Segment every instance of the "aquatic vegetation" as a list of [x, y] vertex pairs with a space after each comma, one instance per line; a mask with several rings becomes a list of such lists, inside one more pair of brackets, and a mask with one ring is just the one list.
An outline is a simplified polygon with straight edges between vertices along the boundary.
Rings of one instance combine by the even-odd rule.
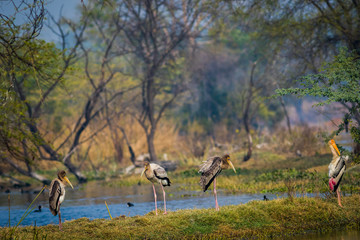
[[105, 200], [105, 203], [107, 210], [109, 214], [110, 219], [112, 220], [113, 219], [108, 206]]
[[[36, 200], [40, 195], [46, 187], [46, 185], [45, 185], [33, 200], [26, 210], [23, 214], [18, 223], [13, 227], [11, 227], [10, 222], [10, 194], [8, 198], [9, 204], [9, 231], [5, 232], [5, 234], [2, 234], [1, 239], [13, 239], [17, 238], [13, 236], [15, 236], [15, 232], [24, 219], [36, 208], [36, 206], [32, 207], [32, 206]], [[35, 225], [34, 232], [34, 236], [37, 235], [36, 227]]]

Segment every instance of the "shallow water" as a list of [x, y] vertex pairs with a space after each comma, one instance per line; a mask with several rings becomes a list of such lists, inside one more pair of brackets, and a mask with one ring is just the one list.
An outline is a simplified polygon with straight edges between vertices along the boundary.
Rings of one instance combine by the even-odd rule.
[[[143, 215], [154, 210], [153, 192], [151, 185], [132, 186], [128, 187], [110, 187], [102, 182], [91, 182], [87, 184], [78, 186], [73, 189], [67, 188], [65, 200], [61, 207], [61, 215], [63, 221], [85, 217], [91, 219], [103, 218], [110, 219], [104, 202], [105, 200], [108, 205], [113, 218], [122, 215], [128, 216]], [[169, 188], [165, 188], [167, 193], [167, 210], [174, 211], [180, 209], [209, 208], [214, 208], [214, 198], [210, 190], [204, 193], [200, 191], [179, 191], [180, 187], [175, 185]], [[48, 191], [41, 194], [33, 206], [42, 205], [42, 212], [31, 212], [22, 223], [21, 226], [35, 225], [40, 226], [50, 224], [58, 224], [58, 217], [52, 215], [48, 207]], [[25, 193], [18, 191], [14, 191], [10, 193], [11, 203], [10, 220], [12, 226], [16, 225], [28, 206], [37, 195], [33, 191]], [[333, 232], [324, 234], [312, 233], [292, 237], [291, 239], [300, 240], [311, 239], [320, 240], [324, 239], [337, 240], [345, 240], [360, 239], [360, 231], [344, 231], [338, 230]], [[264, 194], [249, 194], [227, 195], [218, 189], [218, 200], [220, 206], [243, 204], [253, 200], [258, 200], [262, 201]], [[0, 195], [0, 226], [4, 227], [9, 225], [8, 194], [2, 192]], [[156, 186], [158, 202], [158, 208], [163, 208], [163, 201], [161, 188]], [[265, 194], [269, 200], [279, 198], [287, 195]], [[128, 207], [127, 202], [133, 203], [135, 207]]]
[[[104, 201], [108, 204], [112, 217], [123, 215], [127, 216], [144, 215], [155, 209], [153, 193], [151, 185], [146, 185], [126, 187], [110, 187], [100, 182], [91, 182], [74, 188], [76, 189], [67, 188], [65, 200], [61, 206], [61, 214], [63, 221], [85, 217], [92, 219], [109, 217]], [[174, 211], [179, 209], [214, 208], [214, 198], [210, 190], [204, 193], [197, 191], [179, 191], [177, 186], [175, 185], [165, 189], [167, 193], [166, 198], [167, 210]], [[33, 206], [42, 205], [42, 212], [31, 212], [21, 224], [23, 226], [36, 224], [38, 226], [50, 224], [58, 224], [58, 217], [53, 216], [48, 207], [48, 190], [40, 195]], [[11, 203], [10, 220], [12, 226], [16, 225], [29, 205], [36, 196], [33, 192], [27, 193], [18, 192], [10, 192]], [[220, 190], [218, 190], [218, 201], [220, 206], [241, 204], [246, 203], [252, 200], [263, 200], [264, 194], [250, 194], [226, 195]], [[8, 226], [9, 222], [8, 193], [0, 193], [0, 227]], [[158, 208], [163, 208], [163, 198], [161, 188], [156, 185], [158, 204]], [[266, 194], [267, 198], [271, 200], [280, 196], [273, 194]], [[133, 203], [135, 207], [128, 207], [127, 202]]]

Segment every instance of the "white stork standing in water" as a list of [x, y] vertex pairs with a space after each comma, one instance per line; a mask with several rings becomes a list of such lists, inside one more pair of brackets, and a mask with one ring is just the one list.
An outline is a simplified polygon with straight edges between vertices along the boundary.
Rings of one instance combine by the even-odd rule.
[[65, 187], [67, 182], [72, 188], [73, 188], [72, 184], [66, 176], [66, 172], [63, 170], [58, 172], [57, 176], [58, 177], [51, 181], [49, 196], [49, 206], [50, 210], [55, 217], [58, 213], [59, 219], [59, 229], [62, 230], [60, 207], [61, 204], [64, 200], [65, 196]]
[[329, 186], [332, 191], [337, 193], [338, 203], [340, 207], [343, 207], [341, 203], [339, 188], [338, 188], [343, 176], [346, 169], [346, 161], [348, 161], [348, 156], [341, 156], [340, 152], [336, 145], [335, 141], [332, 138], [328, 143], [329, 146], [333, 155], [332, 161], [331, 162], [328, 167], [329, 167]]
[[161, 186], [163, 192], [164, 206], [164, 214], [167, 214], [166, 207], [166, 199], [165, 195], [164, 186], [170, 186], [171, 183], [164, 168], [157, 164], [153, 163], [145, 162], [144, 167], [145, 167], [142, 173], [141, 174], [141, 178], [145, 172], [145, 174], [146, 178], [151, 182], [152, 182], [154, 194], [155, 204], [155, 211], [157, 216], [157, 197], [155, 189], [154, 183], [159, 183]]
[[217, 199], [216, 184], [216, 178], [219, 173], [223, 170], [221, 169], [227, 169], [230, 165], [236, 174], [236, 171], [231, 161], [230, 160], [230, 156], [227, 154], [222, 157], [221, 158], [217, 156], [216, 157], [212, 157], [208, 159], [201, 165], [199, 172], [201, 175], [200, 184], [204, 192], [208, 189], [212, 182], [214, 182], [213, 186], [213, 190], [215, 199], [215, 208], [218, 212], [219, 208]]

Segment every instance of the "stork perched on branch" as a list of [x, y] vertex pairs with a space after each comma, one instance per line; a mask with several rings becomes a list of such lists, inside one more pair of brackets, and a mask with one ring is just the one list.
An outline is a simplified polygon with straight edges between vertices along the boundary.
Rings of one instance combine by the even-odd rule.
[[59, 219], [59, 229], [62, 230], [60, 207], [61, 204], [64, 200], [65, 196], [65, 187], [67, 183], [73, 188], [73, 186], [69, 180], [66, 176], [66, 172], [63, 170], [58, 172], [57, 176], [58, 177], [51, 181], [49, 196], [49, 206], [50, 210], [55, 217], [58, 213]]
[[166, 194], [164, 190], [164, 186], [170, 186], [171, 183], [164, 168], [157, 164], [153, 163], [145, 162], [144, 167], [145, 167], [142, 173], [141, 174], [141, 178], [145, 172], [145, 174], [146, 178], [151, 182], [152, 182], [154, 194], [155, 204], [155, 211], [157, 216], [157, 197], [155, 189], [154, 183], [159, 183], [161, 186], [163, 192], [164, 206], [164, 214], [167, 214], [166, 207], [166, 198], [165, 196]]
[[339, 185], [345, 172], [346, 168], [346, 161], [348, 160], [348, 156], [341, 156], [340, 152], [334, 140], [332, 138], [328, 143], [329, 146], [333, 155], [332, 160], [329, 165], [329, 186], [332, 191], [337, 193], [338, 203], [340, 207], [343, 207], [341, 203], [339, 188]]
[[216, 157], [212, 157], [206, 160], [201, 166], [199, 173], [201, 173], [200, 185], [201, 185], [203, 191], [205, 192], [211, 184], [213, 182], [214, 182], [213, 189], [215, 200], [215, 208], [218, 212], [219, 208], [217, 199], [216, 184], [216, 178], [219, 173], [223, 170], [221, 169], [226, 169], [230, 166], [234, 171], [236, 174], [236, 171], [231, 161], [230, 160], [230, 156], [227, 154], [222, 157], [221, 158], [217, 156]]

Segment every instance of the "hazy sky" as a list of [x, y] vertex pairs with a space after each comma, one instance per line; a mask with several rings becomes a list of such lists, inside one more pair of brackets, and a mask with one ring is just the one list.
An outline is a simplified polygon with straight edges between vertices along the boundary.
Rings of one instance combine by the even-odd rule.
[[[65, 17], [75, 19], [79, 16], [77, 8], [81, 3], [81, 0], [49, 0], [47, 3], [46, 8], [50, 15], [51, 14], [56, 19], [60, 18], [60, 14]], [[41, 33], [40, 38], [44, 39], [47, 41], [53, 41], [55, 42], [60, 41], [59, 40], [55, 34], [53, 34], [51, 30], [45, 25]], [[50, 21], [46, 20], [47, 23], [50, 23]]]
[[[62, 15], [69, 18], [76, 19], [79, 15], [77, 10], [77, 6], [81, 5], [81, 0], [48, 0], [45, 7], [50, 14], [54, 16], [55, 20], [59, 18], [61, 12]], [[11, 0], [0, 0], [0, 13], [7, 16], [11, 15], [14, 11], [14, 7]], [[52, 33], [50, 29], [45, 24], [40, 36], [40, 38], [44, 39], [48, 41], [59, 41], [56, 35]], [[21, 23], [22, 19], [21, 14], [15, 23]], [[14, 0], [15, 3], [20, 3], [20, 0]], [[45, 20], [46, 23], [49, 23], [49, 20]]]

